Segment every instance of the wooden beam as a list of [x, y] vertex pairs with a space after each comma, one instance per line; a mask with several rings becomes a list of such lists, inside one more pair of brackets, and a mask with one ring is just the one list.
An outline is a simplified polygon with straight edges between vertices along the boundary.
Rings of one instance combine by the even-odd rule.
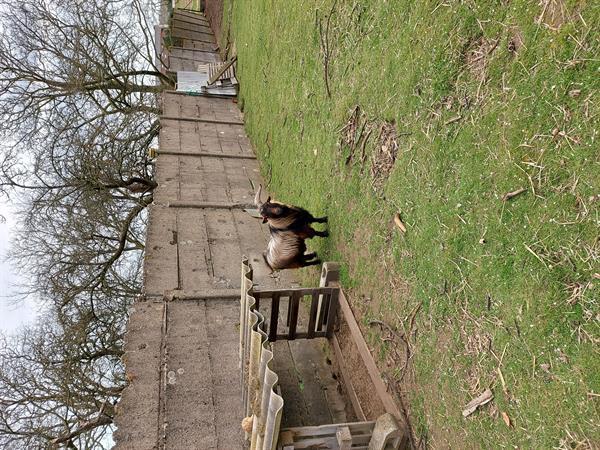
[[271, 312], [269, 326], [269, 336], [268, 338], [271, 343], [277, 340], [277, 332], [279, 316], [279, 301], [280, 297], [278, 293], [274, 293], [272, 297], [271, 306]]
[[332, 337], [333, 335], [335, 323], [337, 319], [337, 315], [339, 300], [339, 289], [331, 293], [330, 299], [328, 303], [327, 318], [327, 325], [326, 332], [328, 337]]
[[235, 55], [231, 60], [227, 62], [211, 77], [209, 79], [207, 83], [210, 85], [214, 84], [219, 78], [222, 75], [236, 62], [237, 58]]
[[289, 299], [289, 305], [288, 307], [290, 312], [289, 321], [289, 328], [288, 339], [293, 341], [296, 337], [296, 332], [298, 321], [299, 306], [301, 297], [298, 292], [294, 292]]
[[[307, 332], [296, 332], [294, 340], [303, 339], [311, 339], [316, 338], [327, 337], [326, 332], [322, 331], [320, 332], [315, 332], [313, 338], [309, 337]], [[284, 334], [277, 334], [276, 336], [276, 340], [289, 340], [289, 335], [288, 333]]]
[[318, 294], [313, 292], [311, 299], [311, 304], [309, 316], [308, 331], [308, 339], [314, 338], [317, 312], [318, 300]]
[[195, 96], [200, 97], [218, 98], [231, 100], [236, 97], [229, 95], [225, 95], [213, 93], [202, 93], [182, 91], [170, 90], [166, 90], [162, 92], [173, 95]]
[[330, 294], [339, 288], [333, 287], [320, 287], [318, 288], [295, 288], [273, 289], [253, 289], [252, 292], [254, 296], [259, 296], [262, 298], [269, 297], [276, 293], [283, 296], [288, 296], [297, 293], [302, 296], [310, 295], [315, 294]]
[[348, 427], [346, 426], [340, 426], [336, 431], [336, 436], [339, 447], [339, 450], [351, 450], [352, 442], [352, 436]]
[[199, 52], [204, 53], [219, 54], [219, 52], [192, 48], [188, 48], [179, 46], [173, 46], [169, 48], [172, 50], [184, 51]]

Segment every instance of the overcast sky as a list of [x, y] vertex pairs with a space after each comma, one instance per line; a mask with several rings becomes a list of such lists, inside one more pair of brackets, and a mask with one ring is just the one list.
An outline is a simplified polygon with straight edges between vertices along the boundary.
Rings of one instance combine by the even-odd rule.
[[31, 301], [15, 303], [15, 299], [10, 297], [14, 292], [14, 286], [18, 280], [17, 276], [10, 266], [12, 265], [5, 260], [5, 256], [8, 249], [11, 235], [16, 225], [14, 216], [11, 212], [10, 207], [5, 203], [0, 203], [0, 215], [6, 217], [6, 223], [0, 223], [0, 331], [7, 333], [13, 332], [22, 324], [35, 320], [36, 310], [35, 306]]

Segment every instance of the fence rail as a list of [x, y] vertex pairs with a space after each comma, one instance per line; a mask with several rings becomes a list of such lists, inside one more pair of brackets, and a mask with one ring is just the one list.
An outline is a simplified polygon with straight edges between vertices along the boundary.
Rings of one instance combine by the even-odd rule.
[[[255, 300], [254, 308], [269, 319], [263, 326], [270, 342], [281, 340], [310, 339], [321, 337], [331, 337], [333, 333], [336, 314], [339, 301], [339, 287], [320, 287], [316, 288], [296, 288], [267, 290], [253, 289], [252, 293]], [[285, 323], [280, 323], [281, 315], [285, 315]], [[301, 307], [304, 301], [306, 308]]]

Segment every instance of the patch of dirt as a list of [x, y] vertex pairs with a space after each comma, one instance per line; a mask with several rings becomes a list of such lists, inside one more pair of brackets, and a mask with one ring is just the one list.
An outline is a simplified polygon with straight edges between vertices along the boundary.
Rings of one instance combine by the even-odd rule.
[[[367, 116], [357, 104], [351, 112], [348, 120], [345, 126], [341, 129], [340, 148], [348, 147], [348, 154], [345, 160], [345, 165], [360, 163], [362, 169], [366, 160], [366, 145], [372, 132], [373, 126], [372, 122], [368, 120]], [[355, 155], [356, 149], [360, 149], [360, 155]]]
[[351, 111], [347, 121], [340, 131], [340, 149], [347, 149], [348, 153], [345, 159], [345, 165], [351, 165], [358, 164], [362, 174], [367, 162], [367, 145], [372, 135], [378, 137], [370, 159], [370, 173], [372, 180], [372, 185], [375, 191], [380, 190], [394, 167], [399, 147], [396, 123], [374, 119], [369, 119], [365, 112], [357, 105]]
[[562, 25], [570, 20], [570, 16], [564, 0], [542, 0], [539, 4], [542, 10], [536, 21], [539, 24], [543, 24], [553, 30], [558, 30]]
[[483, 81], [487, 76], [487, 70], [489, 58], [492, 53], [498, 45], [499, 41], [498, 39], [493, 40], [481, 37], [472, 44], [467, 51], [465, 59], [466, 59], [466, 64], [469, 72], [476, 80]]
[[371, 175], [373, 179], [373, 183], [376, 190], [380, 188], [388, 177], [392, 170], [395, 163], [398, 152], [398, 137], [395, 123], [391, 122], [383, 122], [380, 127], [378, 143], [375, 149], [371, 163]]
[[510, 30], [510, 38], [508, 44], [508, 48], [509, 52], [513, 54], [513, 55], [518, 53], [523, 46], [524, 48], [524, 42], [523, 35], [521, 31], [518, 27], [512, 27]]

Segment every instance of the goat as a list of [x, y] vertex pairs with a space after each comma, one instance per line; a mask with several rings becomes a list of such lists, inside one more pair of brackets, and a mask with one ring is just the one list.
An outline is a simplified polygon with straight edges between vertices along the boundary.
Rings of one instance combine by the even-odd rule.
[[279, 270], [289, 268], [297, 268], [321, 264], [315, 252], [305, 253], [307, 249], [305, 240], [315, 236], [328, 237], [328, 232], [314, 230], [309, 224], [314, 223], [327, 223], [327, 217], [315, 218], [305, 209], [272, 201], [270, 196], [263, 204], [259, 198], [263, 187], [259, 185], [255, 198], [255, 203], [263, 219], [263, 223], [268, 223], [271, 237], [267, 249], [263, 256], [268, 266], [273, 270]]

